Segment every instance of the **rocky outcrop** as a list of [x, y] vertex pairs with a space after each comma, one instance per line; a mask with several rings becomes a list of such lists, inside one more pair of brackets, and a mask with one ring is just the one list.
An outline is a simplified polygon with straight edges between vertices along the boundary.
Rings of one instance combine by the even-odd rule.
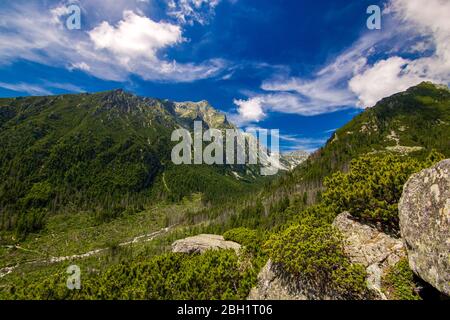
[[400, 230], [407, 248], [409, 264], [412, 270], [422, 279], [446, 295], [450, 295], [450, 170], [450, 160], [445, 160], [432, 167], [412, 176], [406, 184], [399, 205]]
[[172, 245], [172, 252], [179, 253], [185, 253], [189, 254], [198, 253], [202, 253], [208, 250], [223, 250], [232, 249], [238, 252], [241, 247], [238, 243], [230, 241], [225, 241], [223, 236], [218, 235], [203, 234], [175, 241]]
[[300, 279], [286, 272], [278, 265], [269, 260], [267, 263], [259, 273], [256, 287], [252, 288], [251, 292], [247, 298], [249, 300], [339, 300], [343, 298], [338, 294], [329, 290], [326, 292], [316, 283], [310, 282], [300, 278]]
[[389, 267], [393, 266], [402, 258], [406, 255], [402, 240], [390, 236], [373, 227], [361, 223], [353, 219], [349, 213], [345, 212], [337, 216], [333, 224], [343, 234], [345, 246], [344, 249], [346, 254], [350, 259], [352, 263], [363, 265], [366, 269], [368, 275], [367, 282], [368, 288], [372, 290], [376, 298], [381, 299], [387, 299], [381, 288], [381, 280], [383, 275]]
[[[345, 252], [352, 263], [363, 265], [366, 269], [368, 276], [367, 281], [367, 285], [370, 290], [370, 299], [378, 299], [383, 300], [387, 299], [381, 288], [381, 280], [386, 271], [406, 256], [406, 252], [402, 240], [390, 236], [373, 227], [361, 223], [353, 219], [349, 213], [345, 212], [337, 216], [333, 224], [343, 235], [344, 247]], [[329, 292], [321, 292], [315, 284], [303, 282], [299, 279], [295, 279], [278, 268], [276, 265], [269, 261], [259, 274], [257, 286], [251, 290], [248, 300], [332, 300], [343, 299], [337, 293]]]
[[280, 273], [270, 259], [259, 274], [257, 286], [252, 289], [247, 299], [250, 300], [309, 300], [308, 297], [295, 286], [296, 280], [284, 277]]

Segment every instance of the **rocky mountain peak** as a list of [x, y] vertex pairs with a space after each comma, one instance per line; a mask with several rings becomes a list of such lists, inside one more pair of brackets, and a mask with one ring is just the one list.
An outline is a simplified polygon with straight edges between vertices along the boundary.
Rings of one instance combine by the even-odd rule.
[[233, 128], [234, 126], [230, 123], [228, 121], [225, 115], [211, 106], [210, 102], [204, 100], [197, 102], [174, 102], [174, 110], [176, 114], [187, 122], [193, 122], [191, 121], [201, 120], [205, 122], [210, 128], [216, 128], [220, 129], [225, 128]]
[[116, 89], [114, 90], [108, 91], [100, 93], [101, 97], [101, 102], [104, 107], [108, 109], [112, 109], [116, 108], [122, 111], [130, 112], [132, 108], [137, 106], [144, 100], [131, 93], [127, 92], [122, 89]]

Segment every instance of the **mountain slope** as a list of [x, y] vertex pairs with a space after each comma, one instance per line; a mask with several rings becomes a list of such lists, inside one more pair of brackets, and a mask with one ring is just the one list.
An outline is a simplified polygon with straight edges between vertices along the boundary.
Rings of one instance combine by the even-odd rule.
[[295, 151], [286, 153], [282, 153], [280, 156], [280, 162], [288, 171], [291, 170], [295, 169], [296, 167], [300, 165], [307, 160], [310, 154], [308, 152], [299, 150]]
[[322, 187], [323, 178], [338, 170], [346, 170], [351, 160], [367, 153], [390, 152], [397, 154], [401, 154], [423, 159], [434, 149], [450, 158], [450, 90], [445, 86], [439, 86], [428, 82], [424, 82], [405, 91], [383, 99], [372, 108], [367, 109], [334, 133], [325, 146], [314, 153], [300, 166], [276, 180], [269, 189], [269, 193], [278, 192], [296, 191], [302, 193], [307, 191], [311, 196]]
[[[193, 120], [201, 120], [208, 126], [218, 125], [229, 126], [225, 117], [204, 102], [199, 103], [177, 104], [167, 101], [138, 97], [120, 90], [89, 94], [0, 99], [0, 207], [2, 211], [15, 212], [32, 208], [46, 208], [55, 209], [69, 207], [118, 211], [133, 207], [139, 207], [152, 199], [167, 199], [178, 200], [197, 191], [204, 193], [206, 202], [223, 196], [223, 189], [229, 190], [229, 195], [247, 190], [250, 180], [246, 179], [239, 180], [234, 177], [233, 168], [225, 166], [174, 166], [170, 158], [172, 147], [176, 144], [170, 140], [173, 130], [183, 127], [189, 128]], [[6, 224], [11, 224], [9, 217]]]

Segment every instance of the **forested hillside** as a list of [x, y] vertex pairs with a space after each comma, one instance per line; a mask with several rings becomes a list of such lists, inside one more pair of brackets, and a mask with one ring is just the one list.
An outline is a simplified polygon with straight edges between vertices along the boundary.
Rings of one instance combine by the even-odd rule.
[[[214, 110], [207, 102], [193, 103], [181, 103], [138, 97], [120, 90], [101, 93], [7, 99], [0, 99], [0, 229], [20, 229], [39, 230], [46, 213], [76, 210], [89, 210], [95, 212], [104, 220], [112, 219], [124, 212], [142, 211], [144, 205], [164, 200], [177, 201], [196, 192], [202, 192], [205, 203], [217, 201], [224, 198], [223, 190], [227, 190], [226, 197], [245, 192], [255, 180], [255, 176], [246, 177], [246, 168], [224, 166], [188, 165], [176, 166], [171, 162], [170, 155], [175, 142], [171, 142], [172, 131], [181, 127], [192, 129], [194, 120], [203, 121], [206, 127], [231, 128], [224, 115]], [[238, 171], [242, 179], [237, 179], [231, 171]]]
[[383, 99], [374, 106], [357, 115], [354, 119], [336, 131], [323, 148], [312, 154], [306, 162], [292, 171], [284, 174], [281, 178], [275, 181], [269, 191], [271, 193], [281, 190], [303, 193], [305, 190], [312, 197], [311, 189], [319, 192], [323, 186], [324, 177], [339, 170], [347, 170], [351, 160], [365, 154], [373, 154], [383, 152], [390, 152], [401, 155], [408, 155], [423, 160], [433, 149], [440, 152], [450, 158], [450, 92], [448, 87], [435, 85], [429, 82], [424, 82], [405, 91]]

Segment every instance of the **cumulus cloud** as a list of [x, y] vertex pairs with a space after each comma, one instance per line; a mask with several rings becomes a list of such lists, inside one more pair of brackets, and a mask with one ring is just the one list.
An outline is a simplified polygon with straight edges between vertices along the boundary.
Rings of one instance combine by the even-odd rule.
[[447, 15], [450, 10], [450, 2], [445, 0], [431, 0], [425, 3], [419, 0], [391, 0], [385, 12], [393, 15], [396, 20], [408, 26], [410, 34], [414, 36], [426, 36], [431, 40], [427, 42], [419, 41], [412, 47], [417, 52], [424, 52], [433, 48], [433, 54], [410, 60], [399, 56], [395, 56], [377, 62], [371, 66], [367, 66], [366, 70], [352, 78], [349, 83], [350, 89], [359, 97], [359, 106], [371, 107], [382, 98], [403, 90], [422, 81], [430, 81], [448, 84], [450, 79], [450, 20]]
[[140, 16], [131, 11], [125, 11], [123, 17], [116, 27], [105, 21], [87, 33], [97, 49], [105, 49], [111, 53], [125, 64], [128, 64], [131, 60], [141, 58], [153, 60], [158, 60], [157, 54], [160, 49], [177, 44], [182, 42], [182, 32], [179, 26], [163, 22], [158, 23], [146, 17]]
[[341, 108], [342, 104], [340, 103], [347, 103], [343, 100], [329, 101], [325, 103], [325, 99], [313, 100], [309, 97], [303, 96], [297, 93], [285, 92], [277, 92], [270, 94], [264, 94], [256, 95], [245, 100], [234, 100], [234, 103], [237, 107], [237, 112], [229, 114], [230, 119], [240, 126], [251, 123], [258, 122], [265, 119], [268, 115], [268, 112], [277, 112], [289, 114], [297, 114], [307, 116], [312, 116], [335, 111]]
[[[354, 93], [350, 91], [347, 84], [350, 77], [364, 70], [367, 63], [366, 56], [370, 55], [375, 44], [380, 42], [388, 36], [380, 33], [372, 33], [361, 38], [350, 48], [344, 51], [330, 63], [319, 69], [310, 77], [304, 78], [287, 75], [285, 70], [271, 78], [264, 81], [261, 86], [263, 93], [250, 95], [247, 100], [236, 100], [236, 112], [229, 115], [238, 123], [245, 123], [257, 122], [265, 118], [269, 112], [277, 112], [307, 116], [313, 116], [333, 112], [347, 108], [353, 107], [357, 104], [357, 99]], [[253, 118], [241, 109], [256, 104], [262, 112], [255, 113]], [[249, 110], [258, 110], [257, 107]]]
[[358, 96], [359, 100], [358, 104], [362, 107], [370, 107], [375, 105], [382, 98], [404, 90], [424, 80], [430, 80], [427, 78], [423, 78], [413, 70], [414, 62], [400, 57], [393, 57], [386, 60], [381, 60], [366, 70], [362, 73], [357, 75], [350, 80], [349, 85], [350, 89]]
[[361, 39], [351, 48], [345, 51], [331, 63], [318, 70], [312, 77], [308, 78], [295, 77], [287, 75], [285, 71], [263, 82], [261, 86], [263, 93], [249, 95], [248, 99], [235, 100], [236, 112], [229, 115], [238, 124], [246, 124], [260, 121], [267, 117], [269, 112], [277, 112], [307, 116], [312, 116], [332, 112], [355, 105], [357, 101], [354, 94], [348, 89], [347, 83], [349, 76], [361, 71], [366, 64], [366, 58], [361, 54], [369, 52], [374, 44], [381, 39], [382, 35], [371, 35]]
[[267, 115], [263, 111], [264, 97], [257, 97], [247, 100], [241, 100], [235, 99], [234, 102], [239, 108], [238, 111], [243, 121], [244, 122], [248, 121], [249, 122], [258, 122], [263, 119]]
[[[0, 47], [0, 64], [6, 64], [22, 59], [48, 65], [65, 67], [69, 70], [81, 70], [104, 80], [126, 81], [131, 74], [137, 75], [146, 80], [181, 82], [189, 82], [214, 76], [220, 73], [226, 65], [225, 61], [218, 59], [213, 59], [197, 63], [190, 62], [180, 63], [163, 56], [168, 48], [182, 44], [185, 40], [180, 25], [162, 21], [155, 21], [141, 13], [129, 10], [123, 11], [119, 21], [115, 23], [106, 20], [95, 23], [89, 30], [71, 31], [66, 29], [63, 22], [67, 12], [64, 5], [43, 9], [35, 2], [14, 4], [4, 7], [0, 13], [0, 43], [5, 43], [9, 45]], [[91, 3], [79, 1], [84, 5], [92, 6], [95, 1]]]

